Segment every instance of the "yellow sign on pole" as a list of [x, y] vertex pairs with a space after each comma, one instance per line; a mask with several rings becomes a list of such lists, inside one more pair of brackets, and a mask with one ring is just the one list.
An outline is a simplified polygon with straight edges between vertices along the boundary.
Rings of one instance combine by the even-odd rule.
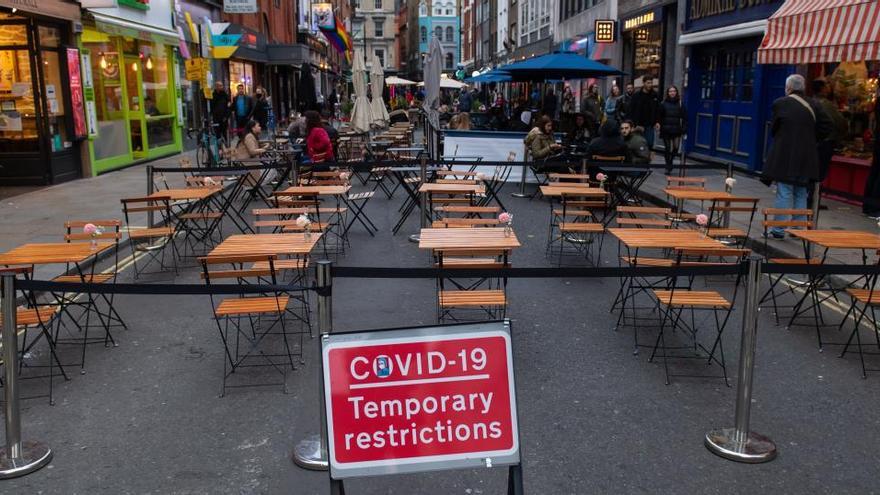
[[208, 66], [207, 60], [202, 58], [193, 58], [185, 61], [185, 65], [186, 79], [190, 81], [200, 81], [205, 79]]

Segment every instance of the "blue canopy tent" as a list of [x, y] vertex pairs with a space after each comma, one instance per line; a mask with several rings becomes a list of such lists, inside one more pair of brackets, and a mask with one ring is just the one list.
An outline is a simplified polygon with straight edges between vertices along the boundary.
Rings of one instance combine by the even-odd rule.
[[466, 78], [464, 82], [473, 83], [487, 83], [508, 82], [512, 80], [510, 74], [496, 69], [479, 75], [474, 77]]
[[496, 70], [510, 75], [512, 81], [519, 82], [531, 81], [538, 82], [549, 80], [594, 78], [611, 76], [624, 75], [622, 71], [572, 52], [556, 52], [500, 67]]

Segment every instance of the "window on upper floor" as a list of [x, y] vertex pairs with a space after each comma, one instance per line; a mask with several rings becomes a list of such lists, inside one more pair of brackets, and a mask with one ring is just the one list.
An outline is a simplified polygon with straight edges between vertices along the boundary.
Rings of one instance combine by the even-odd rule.
[[374, 36], [379, 38], [384, 37], [384, 18], [380, 18], [378, 19], [374, 19]]
[[376, 56], [379, 60], [379, 62], [382, 67], [385, 67], [385, 51], [382, 49], [375, 49], [375, 52], [374, 50]]
[[445, 32], [446, 30], [446, 41], [449, 42], [453, 42], [454, 31], [452, 27], [451, 26], [447, 26]]
[[454, 68], [454, 64], [453, 55], [452, 53], [447, 53], [445, 56], [445, 69], [450, 70]]
[[440, 26], [436, 26], [434, 32], [434, 36], [438, 38], [438, 40], [442, 40], [442, 34], [443, 36], [442, 29]]
[[420, 36], [421, 42], [426, 43], [427, 41], [427, 28], [423, 25], [420, 29]]
[[383, 0], [375, 0], [374, 3], [375, 10], [376, 9], [381, 10], [382, 8], [382, 6]]

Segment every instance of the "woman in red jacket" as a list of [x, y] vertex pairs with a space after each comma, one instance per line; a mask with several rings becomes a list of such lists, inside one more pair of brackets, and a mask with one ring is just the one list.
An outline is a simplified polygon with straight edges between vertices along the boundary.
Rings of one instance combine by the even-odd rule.
[[317, 111], [305, 111], [306, 127], [306, 152], [313, 163], [317, 163], [327, 161], [336, 161], [333, 152], [332, 143], [327, 132], [323, 127], [320, 115]]

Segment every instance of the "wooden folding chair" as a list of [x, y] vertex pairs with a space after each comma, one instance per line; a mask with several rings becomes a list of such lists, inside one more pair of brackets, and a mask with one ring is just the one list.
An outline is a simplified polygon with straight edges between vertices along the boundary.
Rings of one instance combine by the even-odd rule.
[[[175, 243], [176, 227], [171, 210], [171, 201], [168, 196], [148, 197], [126, 198], [121, 200], [124, 215], [129, 238], [129, 244], [133, 257], [132, 263], [136, 280], [142, 274], [144, 269], [153, 261], [158, 261], [161, 271], [165, 270], [164, 260], [166, 247], [170, 245], [172, 249], [171, 264], [176, 275], [178, 273], [177, 260], [180, 256]], [[144, 227], [133, 225], [132, 220], [133, 214], [155, 212], [161, 216], [159, 227]], [[149, 256], [150, 260], [139, 269], [137, 265], [138, 258], [142, 256]]]
[[576, 256], [590, 259], [595, 239], [598, 235], [600, 240], [596, 254], [595, 265], [599, 266], [601, 255], [602, 242], [604, 238], [605, 226], [600, 222], [595, 222], [590, 206], [598, 206], [603, 209], [607, 208], [607, 196], [599, 200], [575, 193], [561, 195], [561, 208], [554, 208], [552, 202], [548, 239], [545, 251], [548, 256], [557, 258], [557, 265], [562, 266], [563, 256]]
[[[712, 202], [709, 211], [707, 231], [707, 236], [717, 239], [732, 239], [737, 246], [741, 247], [749, 237], [756, 212], [759, 198], [727, 198], [725, 199], [717, 199]], [[746, 230], [727, 227], [723, 225], [729, 221], [729, 216], [733, 213], [744, 213], [748, 215], [748, 221]]]
[[[865, 361], [865, 356], [873, 356], [880, 355], [880, 330], [876, 313], [877, 306], [880, 306], [880, 291], [876, 290], [878, 275], [871, 275], [863, 287], [857, 287], [851, 286], [846, 289], [846, 293], [851, 297], [852, 301], [850, 309], [845, 317], [844, 322], [848, 319], [848, 315], [852, 313], [853, 328], [847, 341], [842, 350], [840, 357], [844, 357], [852, 345], [855, 347], [859, 355], [863, 378], [867, 378], [867, 372], [878, 372], [880, 368], [867, 368]], [[870, 313], [867, 319], [869, 332], [874, 335], [875, 343], [863, 343], [861, 339], [861, 324], [868, 313]], [[863, 350], [868, 346], [876, 346], [877, 351], [871, 352]], [[861, 303], [861, 309], [858, 308]]]
[[[66, 327], [63, 320], [59, 318], [55, 336], [55, 344], [76, 344], [82, 346], [80, 366], [83, 374], [85, 364], [86, 348], [88, 344], [116, 345], [111, 332], [111, 328], [120, 327], [127, 330], [127, 326], [114, 305], [115, 294], [69, 294], [55, 293], [54, 295], [61, 304], [60, 308], [63, 313], [68, 315], [82, 337], [60, 338], [58, 332], [62, 326]], [[75, 273], [55, 277], [52, 281], [75, 283], [111, 284], [116, 283], [118, 273], [119, 251], [119, 243], [121, 239], [121, 221], [114, 219], [96, 219], [92, 220], [75, 220], [65, 222], [65, 241], [69, 243], [113, 240], [115, 244], [113, 266], [111, 270], [98, 273]], [[88, 337], [93, 312], [104, 331], [104, 337]], [[91, 235], [81, 231], [87, 223], [104, 228], [103, 233]], [[77, 317], [70, 312], [70, 307], [79, 307], [82, 311]], [[75, 272], [75, 267], [67, 265], [65, 273]], [[99, 300], [106, 304], [106, 309], [99, 308]], [[84, 295], [86, 300], [80, 303], [79, 298]], [[85, 323], [81, 321], [85, 316]]]
[[[241, 385], [227, 385], [227, 378], [241, 368], [259, 367], [271, 367], [285, 378], [280, 384], [286, 392], [286, 369], [295, 370], [294, 357], [303, 358], [303, 331], [299, 332], [299, 350], [294, 352], [288, 337], [294, 333], [288, 331], [287, 315], [290, 295], [282, 291], [274, 290], [256, 295], [242, 294], [236, 297], [217, 297], [210, 295], [215, 320], [224, 348], [224, 368], [221, 392], [221, 398], [225, 393], [227, 388], [278, 385], [278, 382]], [[240, 255], [236, 256], [210, 256], [199, 258], [202, 268], [202, 277], [208, 287], [228, 279], [239, 285], [245, 285], [267, 281], [272, 285], [277, 285], [275, 255]], [[269, 335], [281, 335], [285, 353], [272, 352], [273, 345], [260, 346]], [[280, 331], [275, 331], [275, 327], [280, 327]]]
[[[732, 296], [729, 300], [716, 290], [693, 290], [693, 277], [688, 277], [687, 283], [679, 285], [677, 276], [671, 277], [668, 288], [652, 290], [661, 319], [659, 332], [653, 347], [649, 362], [659, 355], [663, 362], [667, 386], [671, 376], [722, 378], [729, 387], [723, 345], [723, 332], [729, 320], [739, 286], [740, 275], [738, 273]], [[739, 265], [751, 251], [746, 249], [724, 248], [675, 248], [675, 268], [695, 263], [707, 265]], [[692, 359], [705, 360], [706, 365], [718, 364], [721, 368], [721, 375], [689, 374], [671, 374], [668, 363], [670, 359]], [[698, 311], [710, 312], [714, 318], [715, 334], [710, 347], [697, 340], [698, 327], [694, 314]], [[666, 330], [683, 330], [690, 340], [689, 344], [677, 346], [666, 346]], [[682, 317], [683, 311], [690, 311], [690, 324]], [[684, 354], [670, 355], [669, 351], [681, 350]], [[638, 332], [636, 327], [636, 346]], [[713, 257], [718, 261], [710, 261]]]
[[486, 316], [489, 320], [505, 318], [507, 305], [507, 277], [502, 270], [510, 267], [509, 258], [509, 251], [494, 249], [484, 250], [435, 251], [435, 267], [442, 269], [496, 269], [502, 272], [496, 277], [470, 278], [465, 280], [457, 277], [437, 277], [437, 295], [438, 322], [450, 321], [463, 321], [463, 315], [475, 313]]

